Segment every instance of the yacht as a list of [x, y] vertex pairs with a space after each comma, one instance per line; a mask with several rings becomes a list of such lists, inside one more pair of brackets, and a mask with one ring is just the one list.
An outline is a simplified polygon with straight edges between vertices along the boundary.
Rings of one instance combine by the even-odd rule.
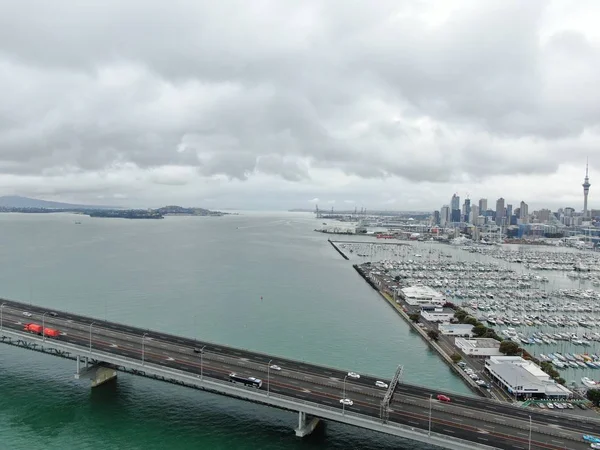
[[600, 383], [591, 379], [587, 377], [583, 377], [582, 376], [581, 381], [586, 387], [593, 388], [598, 388], [600, 387]]

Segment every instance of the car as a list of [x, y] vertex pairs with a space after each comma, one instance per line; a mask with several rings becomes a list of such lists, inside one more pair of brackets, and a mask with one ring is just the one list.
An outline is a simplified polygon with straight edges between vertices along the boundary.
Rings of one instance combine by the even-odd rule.
[[583, 440], [584, 440], [590, 443], [600, 443], [600, 438], [590, 435], [583, 435]]
[[547, 405], [548, 408], [550, 409], [554, 409], [554, 406], [550, 401]]
[[193, 350], [194, 353], [202, 353], [202, 350], [199, 348], [195, 347]]
[[24, 314], [23, 315], [27, 317], [31, 317], [32, 315], [32, 314], [26, 311], [22, 313]]
[[466, 363], [463, 361], [461, 361], [456, 364], [460, 367], [466, 367]]
[[349, 372], [347, 375], [347, 376], [355, 379], [359, 379], [360, 377], [360, 375], [354, 372]]
[[574, 409], [574, 407], [571, 403], [567, 403], [566, 405], [568, 409]]
[[590, 446], [590, 448], [595, 449], [600, 449], [600, 444], [598, 443], [591, 443]]
[[353, 405], [353, 401], [352, 400], [347, 398], [342, 398], [344, 399], [340, 399], [340, 403], [347, 406], [351, 406]]
[[543, 403], [539, 403], [538, 406], [540, 409], [545, 409], [546, 407], [547, 406]]
[[478, 379], [474, 381], [476, 382], [475, 383], [480, 386], [486, 386], [486, 382], [482, 380]]
[[280, 371], [281, 369], [281, 367], [277, 365], [271, 365], [270, 368], [272, 370]]
[[388, 384], [382, 381], [376, 381], [375, 384], [375, 386], [382, 388], [388, 388]]
[[49, 312], [49, 315], [53, 317], [57, 317], [59, 315], [55, 312]]
[[449, 402], [452, 400], [447, 396], [442, 394], [438, 394], [437, 397], [438, 400], [441, 401], [445, 402]]

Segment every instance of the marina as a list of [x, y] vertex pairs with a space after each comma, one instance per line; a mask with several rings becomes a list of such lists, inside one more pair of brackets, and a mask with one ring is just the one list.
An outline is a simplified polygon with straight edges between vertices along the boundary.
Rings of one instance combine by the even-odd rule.
[[441, 293], [446, 301], [461, 307], [487, 326], [492, 328], [504, 339], [510, 339], [538, 360], [550, 362], [561, 374], [568, 386], [583, 389], [595, 387], [600, 379], [600, 290], [595, 275], [600, 273], [594, 270], [582, 270], [588, 267], [596, 269], [597, 253], [567, 249], [551, 252], [529, 248], [525, 250], [511, 246], [495, 247], [456, 247], [426, 242], [415, 242], [408, 246], [391, 246], [361, 242], [340, 244], [340, 249], [352, 259], [371, 262], [373, 270], [385, 275], [390, 284], [390, 290], [411, 286], [428, 286]]

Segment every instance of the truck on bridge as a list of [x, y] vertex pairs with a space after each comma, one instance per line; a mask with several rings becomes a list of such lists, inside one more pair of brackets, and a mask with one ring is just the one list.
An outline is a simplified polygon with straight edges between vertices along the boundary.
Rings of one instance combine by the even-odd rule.
[[60, 331], [52, 328], [43, 328], [42, 325], [37, 324], [33, 323], [29, 323], [24, 325], [24, 331], [26, 331], [40, 335], [44, 335], [50, 337], [55, 337], [55, 338], [60, 336]]

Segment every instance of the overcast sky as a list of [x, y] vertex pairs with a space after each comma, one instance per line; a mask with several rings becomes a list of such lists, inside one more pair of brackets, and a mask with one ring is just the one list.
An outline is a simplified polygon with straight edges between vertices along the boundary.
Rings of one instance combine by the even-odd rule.
[[140, 206], [175, 204], [216, 208], [282, 209], [319, 207], [430, 210], [449, 202], [453, 192], [476, 199], [487, 197], [491, 206], [500, 195], [514, 205], [524, 199], [531, 208], [569, 206], [582, 209], [582, 187], [587, 155], [590, 163], [590, 207], [600, 208], [600, 1], [497, 0], [449, 1], [348, 0], [292, 1], [111, 0], [76, 2], [71, 0], [35, 1], [0, 1], [0, 195], [22, 195], [68, 202]]

